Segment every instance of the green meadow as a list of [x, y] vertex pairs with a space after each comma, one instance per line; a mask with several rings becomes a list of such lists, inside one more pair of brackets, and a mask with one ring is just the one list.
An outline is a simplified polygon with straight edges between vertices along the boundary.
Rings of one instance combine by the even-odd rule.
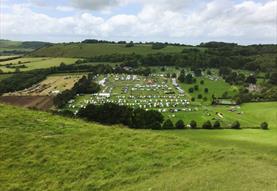
[[173, 53], [180, 52], [187, 47], [181, 46], [168, 46], [162, 49], [158, 50], [154, 50], [151, 45], [145, 45], [137, 44], [133, 47], [128, 47], [127, 48], [125, 44], [105, 44], [101, 43], [95, 44], [73, 43], [69, 44], [58, 44], [40, 49], [32, 53], [31, 56], [35, 56], [58, 57], [69, 57], [86, 58], [96, 56], [115, 54], [130, 54], [134, 53], [142, 55], [146, 55], [148, 54], [161, 52], [166, 53]]
[[58, 66], [62, 63], [67, 64], [74, 64], [77, 59], [73, 58], [56, 58], [38, 57], [34, 57], [36, 58], [30, 57], [25, 57], [21, 58], [8, 61], [2, 62], [0, 62], [0, 69], [4, 72], [14, 72], [15, 70], [15, 68], [7, 68], [6, 65], [9, 64], [12, 66], [16, 67], [16, 66], [20, 67], [20, 66], [24, 65], [27, 67], [23, 68], [20, 68], [20, 71], [27, 71], [37, 69], [48, 68], [56, 66]]
[[249, 119], [259, 121], [267, 120], [270, 124], [270, 130], [183, 130], [167, 131], [131, 130], [122, 126], [105, 126], [78, 120], [65, 118], [42, 112], [28, 110], [9, 106], [1, 105], [0, 122], [0, 190], [10, 191], [15, 190], [46, 191], [59, 190], [151, 190], [157, 191], [184, 190], [201, 191], [205, 190], [220, 191], [225, 190], [248, 191], [273, 191], [277, 189], [277, 128], [276, 107], [262, 108], [258, 105], [249, 104], [245, 106], [252, 114]]

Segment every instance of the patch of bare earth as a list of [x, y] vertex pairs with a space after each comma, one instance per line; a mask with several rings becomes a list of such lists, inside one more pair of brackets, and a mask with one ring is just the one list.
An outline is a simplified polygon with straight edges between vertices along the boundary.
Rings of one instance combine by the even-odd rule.
[[12, 105], [24, 107], [29, 108], [35, 108], [41, 110], [48, 110], [54, 107], [54, 103], [53, 101], [54, 97], [52, 96], [1, 96], [0, 98], [0, 102]]

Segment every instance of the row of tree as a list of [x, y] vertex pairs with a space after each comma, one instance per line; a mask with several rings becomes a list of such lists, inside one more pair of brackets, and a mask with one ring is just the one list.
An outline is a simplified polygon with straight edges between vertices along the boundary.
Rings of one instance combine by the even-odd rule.
[[78, 116], [87, 120], [111, 125], [114, 124], [121, 124], [131, 127], [129, 128], [142, 129], [161, 129], [162, 124], [164, 120], [163, 116], [160, 112], [152, 110], [148, 111], [141, 109], [135, 109], [125, 106], [121, 106], [116, 104], [110, 103], [106, 103], [102, 105], [95, 105], [91, 104], [86, 107], [82, 109], [78, 112]]
[[96, 93], [100, 91], [100, 86], [96, 83], [93, 80], [93, 75], [89, 73], [88, 77], [84, 76], [77, 82], [71, 90], [66, 90], [59, 94], [54, 98], [54, 102], [55, 106], [59, 108], [63, 107], [72, 99], [78, 94], [91, 94]]
[[[174, 126], [173, 122], [169, 119], [167, 119], [163, 124], [161, 128], [161, 129], [166, 130], [180, 129], [184, 129], [188, 128], [195, 129], [200, 128], [197, 126], [197, 122], [193, 120], [187, 125], [186, 126], [183, 120], [178, 120]], [[212, 125], [211, 121], [208, 120], [202, 124], [202, 129], [222, 129], [222, 127], [220, 121], [215, 121]], [[235, 121], [231, 124], [230, 128], [233, 129], [241, 129], [241, 125], [240, 125], [239, 121]], [[266, 130], [269, 128], [267, 122], [263, 122], [262, 124], [261, 122], [260, 128]]]

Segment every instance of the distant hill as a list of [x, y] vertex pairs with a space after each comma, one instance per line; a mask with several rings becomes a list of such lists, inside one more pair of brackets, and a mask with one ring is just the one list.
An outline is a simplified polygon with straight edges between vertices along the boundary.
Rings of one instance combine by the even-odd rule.
[[26, 41], [20, 42], [22, 41], [16, 41], [6, 40], [0, 39], [0, 53], [17, 53], [19, 54], [21, 52], [28, 52], [41, 48], [45, 46], [48, 46], [52, 44], [47, 42], [33, 41]]
[[86, 58], [96, 56], [115, 54], [115, 53], [120, 54], [129, 54], [136, 53], [134, 54], [144, 55], [148, 54], [161, 52], [170, 53], [180, 52], [188, 46], [179, 46], [169, 45], [163, 48], [159, 49], [153, 49], [151, 44], [136, 44], [132, 47], [126, 47], [126, 44], [99, 43], [66, 43], [62, 44], [54, 44], [54, 45], [42, 48], [32, 53], [31, 56], [35, 56], [40, 57], [38, 56], [55, 57], [71, 57]]

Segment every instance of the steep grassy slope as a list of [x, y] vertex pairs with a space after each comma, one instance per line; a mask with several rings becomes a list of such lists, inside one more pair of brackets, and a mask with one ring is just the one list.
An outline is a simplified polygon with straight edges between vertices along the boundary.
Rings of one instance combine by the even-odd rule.
[[[117, 126], [110, 127], [88, 123], [78, 120], [67, 119], [46, 113], [27, 110], [8, 106], [0, 105], [0, 190], [130, 190], [221, 190], [235, 190], [240, 191], [266, 190], [271, 191], [277, 189], [277, 151], [273, 149], [277, 147], [276, 134], [276, 127], [270, 131], [252, 130], [234, 131], [230, 130], [214, 131], [136, 131]], [[248, 146], [256, 139], [255, 146]]]
[[153, 50], [151, 45], [136, 45], [135, 47], [131, 47], [127, 48], [124, 44], [102, 44], [104, 43], [96, 44], [87, 44], [76, 43], [72, 44], [58, 44], [40, 49], [32, 53], [31, 56], [35, 56], [58, 57], [74, 57], [83, 58], [104, 55], [108, 55], [117, 53], [118, 54], [130, 54], [134, 53], [142, 55], [161, 52], [180, 52], [186, 47], [178, 46], [168, 46], [162, 49], [158, 50]]

